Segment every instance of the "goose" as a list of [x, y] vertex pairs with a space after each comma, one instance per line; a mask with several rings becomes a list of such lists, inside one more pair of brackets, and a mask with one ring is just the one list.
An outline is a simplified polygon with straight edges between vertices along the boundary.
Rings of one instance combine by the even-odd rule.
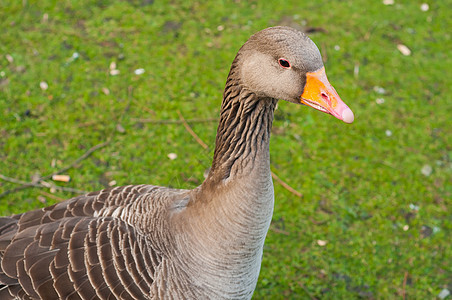
[[288, 27], [277, 26], [262, 30], [251, 36], [238, 52], [232, 64], [225, 86], [212, 166], [204, 182], [192, 190], [176, 189], [145, 184], [116, 187], [81, 195], [49, 207], [0, 218], [0, 299], [251, 299], [259, 276], [265, 238], [272, 218], [274, 203], [274, 192], [270, 168], [269, 142], [273, 116], [278, 99], [305, 105], [329, 114], [347, 123], [353, 123], [354, 114], [340, 98], [327, 79], [320, 52], [314, 43], [304, 33]]

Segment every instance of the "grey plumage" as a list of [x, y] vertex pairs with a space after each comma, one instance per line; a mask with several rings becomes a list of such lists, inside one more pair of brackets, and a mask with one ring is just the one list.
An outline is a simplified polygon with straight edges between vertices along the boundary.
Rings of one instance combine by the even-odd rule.
[[[274, 196], [270, 171], [269, 152], [270, 131], [277, 98], [298, 103], [306, 81], [305, 73], [319, 69], [323, 66], [320, 55], [313, 42], [300, 32], [286, 27], [276, 27], [264, 30], [251, 37], [238, 53], [232, 65], [226, 84], [217, 134], [215, 153], [210, 173], [202, 185], [192, 190], [180, 190], [148, 185], [123, 186], [83, 195], [49, 207], [9, 217], [0, 218], [0, 299], [250, 299], [254, 290], [259, 273], [264, 241], [272, 217]], [[282, 56], [294, 64], [291, 73], [281, 69], [278, 61]]]

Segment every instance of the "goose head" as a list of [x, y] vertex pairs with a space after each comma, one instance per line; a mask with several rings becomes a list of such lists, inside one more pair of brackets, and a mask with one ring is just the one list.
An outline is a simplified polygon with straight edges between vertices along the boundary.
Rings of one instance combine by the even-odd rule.
[[307, 105], [325, 113], [330, 114], [347, 123], [352, 123], [354, 119], [353, 111], [344, 103], [328, 80], [325, 71], [321, 55], [316, 45], [306, 35], [301, 32], [289, 27], [278, 26], [265, 29], [255, 34], [242, 46], [236, 58], [242, 86], [254, 92], [259, 96], [285, 100], [294, 103]]

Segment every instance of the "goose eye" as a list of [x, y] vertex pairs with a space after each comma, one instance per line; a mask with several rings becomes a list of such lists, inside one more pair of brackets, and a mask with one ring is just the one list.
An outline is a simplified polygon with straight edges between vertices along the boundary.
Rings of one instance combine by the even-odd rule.
[[291, 67], [291, 66], [288, 60], [281, 58], [278, 61], [279, 65], [282, 67], [287, 69]]

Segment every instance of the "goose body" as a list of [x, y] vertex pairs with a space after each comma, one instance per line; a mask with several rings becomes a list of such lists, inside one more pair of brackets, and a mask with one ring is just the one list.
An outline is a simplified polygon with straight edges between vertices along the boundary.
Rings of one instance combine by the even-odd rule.
[[269, 140], [273, 115], [278, 99], [304, 104], [329, 113], [348, 123], [353, 122], [353, 113], [342, 101], [326, 79], [320, 54], [314, 43], [302, 33], [287, 27], [273, 27], [261, 31], [252, 36], [239, 51], [232, 65], [225, 87], [212, 167], [206, 180], [194, 190], [181, 190], [149, 185], [133, 185], [112, 188], [76, 197], [49, 207], [0, 219], [0, 299], [251, 299], [260, 270], [264, 241], [272, 218], [274, 198], [270, 169]]

